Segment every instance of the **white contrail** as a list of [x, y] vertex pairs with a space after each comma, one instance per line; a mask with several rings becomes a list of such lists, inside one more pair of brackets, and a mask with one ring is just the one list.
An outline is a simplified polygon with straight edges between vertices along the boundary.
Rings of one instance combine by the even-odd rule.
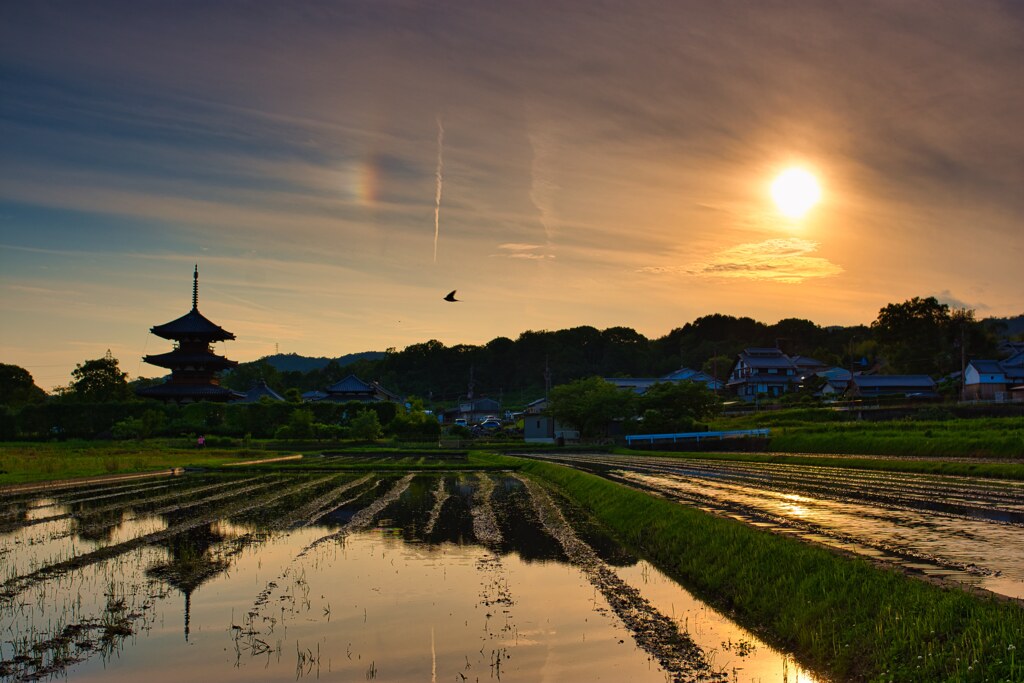
[[439, 217], [443, 184], [443, 148], [444, 130], [440, 116], [437, 119], [438, 132], [437, 143], [438, 149], [436, 173], [435, 216], [434, 250], [433, 257], [433, 261], [436, 265], [437, 257], [437, 250], [439, 231]]

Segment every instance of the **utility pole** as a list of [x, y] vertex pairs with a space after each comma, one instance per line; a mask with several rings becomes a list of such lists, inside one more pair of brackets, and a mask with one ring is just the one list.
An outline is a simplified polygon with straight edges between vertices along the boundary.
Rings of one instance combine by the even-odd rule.
[[960, 401], [965, 400], [965, 391], [966, 387], [965, 380], [966, 358], [965, 326], [966, 322], [965, 317], [961, 317], [961, 338], [960, 342], [961, 350], [961, 365], [960, 388]]
[[551, 388], [552, 378], [552, 374], [549, 365], [548, 361], [548, 357], [546, 354], [545, 359], [545, 368], [543, 374], [545, 382], [545, 400], [548, 399]]

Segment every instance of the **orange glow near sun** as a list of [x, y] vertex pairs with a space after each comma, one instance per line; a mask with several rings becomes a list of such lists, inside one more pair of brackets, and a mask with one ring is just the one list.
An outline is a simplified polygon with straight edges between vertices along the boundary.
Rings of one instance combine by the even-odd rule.
[[780, 174], [773, 182], [771, 188], [771, 195], [780, 211], [789, 218], [801, 218], [820, 201], [821, 195], [820, 187], [815, 176], [803, 168], [790, 168]]

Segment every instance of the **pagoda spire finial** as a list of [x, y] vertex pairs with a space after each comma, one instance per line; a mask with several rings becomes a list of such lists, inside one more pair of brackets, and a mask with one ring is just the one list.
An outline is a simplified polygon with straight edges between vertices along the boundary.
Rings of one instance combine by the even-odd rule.
[[194, 272], [193, 293], [192, 304], [193, 302], [193, 310], [197, 310], [198, 304], [198, 266], [196, 263]]

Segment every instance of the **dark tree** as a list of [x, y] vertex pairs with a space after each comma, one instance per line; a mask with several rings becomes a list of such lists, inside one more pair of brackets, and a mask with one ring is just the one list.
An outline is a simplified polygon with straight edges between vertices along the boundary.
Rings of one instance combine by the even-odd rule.
[[585, 437], [594, 437], [606, 435], [610, 424], [617, 419], [627, 419], [635, 414], [635, 395], [630, 391], [620, 389], [599, 377], [591, 377], [555, 387], [550, 392], [548, 411], [556, 420], [574, 426]]
[[718, 413], [720, 406], [719, 398], [701, 382], [662, 382], [653, 385], [638, 398], [641, 411], [655, 410], [667, 420], [677, 424], [676, 430], [688, 428], [696, 421], [707, 419]]
[[103, 358], [86, 361], [76, 366], [72, 373], [72, 381], [69, 387], [69, 397], [78, 401], [99, 403], [129, 400], [133, 396], [127, 381], [127, 373], [119, 368], [118, 360], [108, 351]]
[[872, 324], [871, 329], [890, 368], [895, 372], [937, 375], [945, 374], [960, 369], [961, 358], [973, 354], [988, 352], [992, 344], [990, 337], [974, 318], [974, 312], [967, 309], [950, 310], [949, 306], [932, 297], [923, 298], [915, 297], [902, 303], [888, 305], [880, 310], [878, 317]]
[[46, 397], [46, 392], [35, 385], [32, 375], [25, 369], [15, 365], [5, 364], [0, 363], [0, 404], [15, 407], [44, 401]]

